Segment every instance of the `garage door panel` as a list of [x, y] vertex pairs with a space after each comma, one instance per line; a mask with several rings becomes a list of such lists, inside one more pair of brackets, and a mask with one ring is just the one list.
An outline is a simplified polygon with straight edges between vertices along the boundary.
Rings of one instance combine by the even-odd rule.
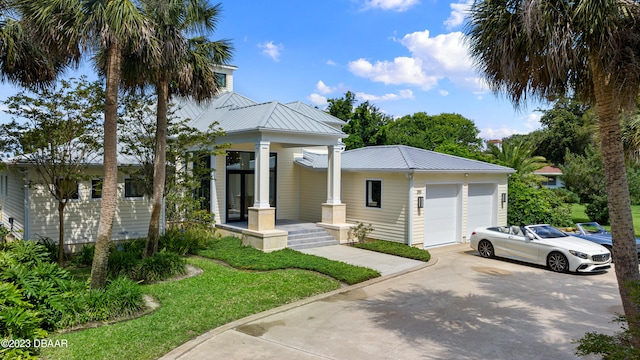
[[455, 243], [458, 235], [459, 221], [458, 223], [459, 211], [459, 200], [460, 186], [453, 184], [444, 184], [440, 185], [426, 185], [425, 208], [424, 245], [425, 247]]
[[491, 226], [495, 225], [494, 220], [495, 204], [495, 194], [496, 188], [495, 184], [470, 184], [468, 188], [467, 213], [466, 225], [467, 239], [469, 239], [472, 231], [478, 227], [483, 226]]

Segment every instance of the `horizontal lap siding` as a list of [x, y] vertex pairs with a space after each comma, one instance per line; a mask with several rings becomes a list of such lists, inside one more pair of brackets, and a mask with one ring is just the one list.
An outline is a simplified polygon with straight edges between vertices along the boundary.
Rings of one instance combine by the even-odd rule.
[[[70, 200], [65, 209], [65, 244], [79, 244], [96, 241], [100, 217], [101, 205], [101, 199], [91, 199], [90, 181], [82, 181], [80, 185], [80, 200]], [[148, 230], [151, 208], [151, 201], [146, 198], [127, 199], [123, 198], [124, 177], [120, 174], [118, 178], [118, 202], [112, 232], [112, 239], [116, 240], [146, 237]], [[53, 198], [44, 185], [37, 185], [32, 188], [30, 208], [31, 224], [31, 238], [47, 237], [56, 242], [58, 241], [58, 221], [57, 200]], [[96, 178], [101, 177], [101, 173], [96, 172]]]
[[299, 189], [300, 193], [300, 200], [299, 204], [300, 214], [300, 221], [307, 222], [320, 222], [322, 219], [322, 203], [325, 203], [327, 199], [327, 174], [326, 170], [322, 171], [314, 171], [298, 166], [300, 175], [300, 185]]
[[276, 144], [271, 146], [271, 151], [277, 153], [277, 192], [276, 213], [277, 219], [299, 220], [298, 207], [298, 177], [297, 173], [298, 167], [294, 165], [295, 156], [301, 156], [302, 150], [299, 148], [283, 148]]
[[14, 235], [18, 238], [22, 238], [25, 225], [25, 213], [24, 200], [25, 192], [24, 183], [21, 178], [21, 175], [8, 171], [0, 172], [2, 189], [0, 189], [1, 221], [4, 225], [6, 229], [11, 229], [9, 222], [10, 217], [14, 218], [13, 228], [14, 230]]
[[[342, 201], [346, 204], [347, 222], [352, 223], [358, 223], [373, 224], [374, 230], [369, 237], [385, 240], [407, 243], [406, 219], [408, 198], [408, 186], [409, 180], [404, 174], [388, 173], [364, 173], [342, 172]], [[381, 209], [365, 207], [365, 182], [367, 180], [382, 180], [382, 200]]]

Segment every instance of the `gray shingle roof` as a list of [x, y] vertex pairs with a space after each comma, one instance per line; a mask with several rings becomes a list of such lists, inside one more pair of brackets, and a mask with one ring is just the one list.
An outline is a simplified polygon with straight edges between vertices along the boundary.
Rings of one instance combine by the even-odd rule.
[[[375, 146], [345, 151], [341, 158], [342, 169], [354, 171], [405, 171], [451, 173], [514, 173], [513, 169], [480, 161], [458, 157], [403, 145], [389, 145], [387, 146]], [[327, 155], [305, 152], [303, 158], [296, 159], [297, 163], [303, 166], [316, 169], [327, 169]]]

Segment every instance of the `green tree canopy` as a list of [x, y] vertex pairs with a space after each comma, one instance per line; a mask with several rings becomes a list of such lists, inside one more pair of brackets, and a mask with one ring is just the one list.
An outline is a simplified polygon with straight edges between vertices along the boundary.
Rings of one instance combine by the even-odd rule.
[[388, 123], [386, 131], [386, 144], [401, 144], [434, 151], [439, 147], [444, 145], [448, 146], [455, 145], [473, 152], [478, 151], [482, 144], [482, 140], [478, 137], [479, 131], [473, 122], [458, 114], [451, 114], [447, 113], [431, 116], [424, 112], [419, 112], [412, 115], [405, 116]]
[[361, 103], [354, 110], [353, 106], [356, 101], [353, 93], [347, 92], [344, 98], [334, 99], [329, 99], [329, 106], [327, 110], [330, 114], [348, 123], [343, 127], [343, 131], [349, 135], [344, 141], [346, 146], [347, 150], [368, 146], [385, 144], [385, 125], [391, 120], [388, 116], [384, 114], [375, 106], [368, 101]]

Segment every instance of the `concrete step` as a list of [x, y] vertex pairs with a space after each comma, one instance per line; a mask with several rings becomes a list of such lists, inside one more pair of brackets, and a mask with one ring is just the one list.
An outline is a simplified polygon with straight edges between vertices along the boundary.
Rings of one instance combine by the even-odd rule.
[[288, 237], [288, 247], [292, 249], [301, 249], [319, 247], [335, 245], [339, 245], [339, 242], [324, 229], [320, 228], [311, 228], [309, 229], [298, 229], [290, 231]]

